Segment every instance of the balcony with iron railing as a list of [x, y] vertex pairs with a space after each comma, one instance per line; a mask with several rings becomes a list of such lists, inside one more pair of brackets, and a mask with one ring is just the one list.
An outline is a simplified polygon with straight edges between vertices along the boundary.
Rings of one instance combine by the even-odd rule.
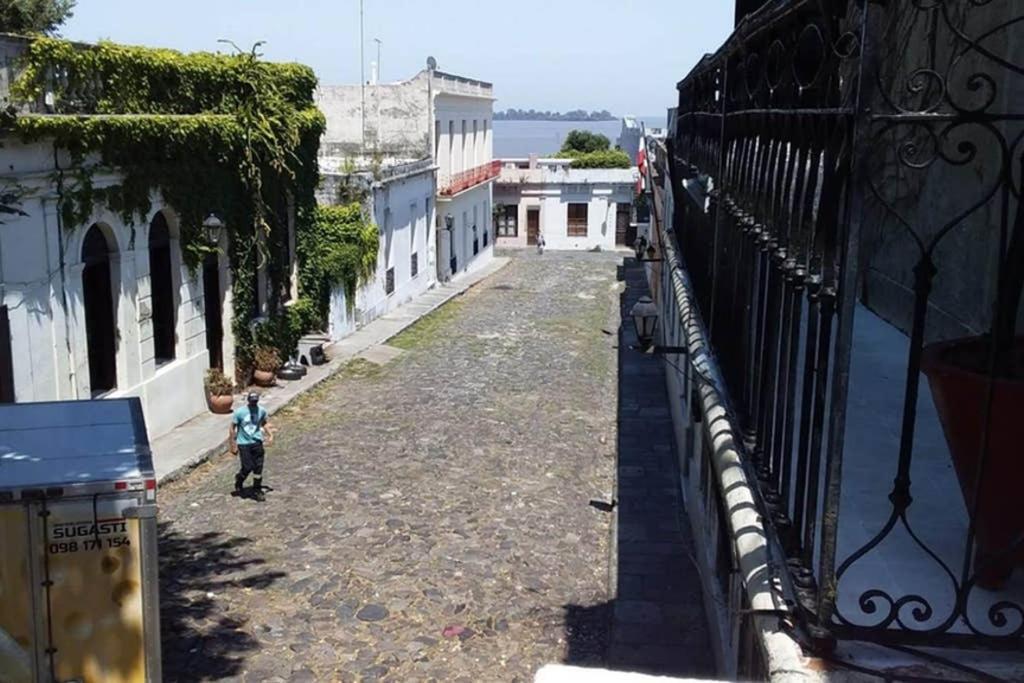
[[440, 174], [438, 180], [439, 195], [447, 197], [452, 196], [497, 178], [501, 172], [501, 160], [493, 160], [484, 164], [453, 174]]
[[[835, 668], [897, 680], [1024, 680], [1024, 462], [1014, 423], [1024, 416], [1024, 360], [1018, 315], [1024, 264], [1024, 205], [1021, 187], [1024, 73], [1024, 15], [1013, 0], [864, 3], [777, 0], [747, 19], [717, 52], [707, 56], [678, 84], [679, 104], [668, 156], [672, 219], [665, 232], [678, 274], [663, 268], [662, 341], [672, 345], [691, 332], [690, 379], [696, 399], [710, 392], [720, 399], [718, 413], [701, 414], [701, 400], [691, 400], [704, 441], [692, 467], [720, 465], [726, 439], [756, 490], [755, 503], [769, 538], [764, 571], [778, 587], [777, 611], [805, 652]], [[719, 478], [717, 498], [726, 502], [734, 492]], [[751, 529], [733, 528], [736, 547]]]

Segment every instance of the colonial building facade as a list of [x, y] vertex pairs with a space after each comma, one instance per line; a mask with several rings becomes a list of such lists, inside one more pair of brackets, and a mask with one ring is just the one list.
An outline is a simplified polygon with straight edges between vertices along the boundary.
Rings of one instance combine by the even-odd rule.
[[[143, 400], [150, 435], [159, 435], [206, 409], [203, 379], [206, 369], [215, 365], [234, 372], [230, 276], [225, 255], [213, 256], [193, 273], [183, 263], [176, 212], [154, 195], [152, 212], [140, 225], [128, 225], [116, 214], [98, 205], [87, 223], [66, 227], [59, 219], [53, 175], [70, 162], [46, 143], [24, 145], [8, 138], [3, 140], [5, 160], [15, 172], [7, 178], [33, 197], [19, 205], [24, 214], [6, 218], [0, 226], [0, 299], [7, 329], [0, 331], [9, 341], [11, 398], [16, 402], [137, 396]], [[118, 180], [114, 175], [96, 180], [99, 188]]]
[[494, 218], [498, 247], [523, 247], [536, 244], [541, 235], [547, 247], [553, 249], [613, 249], [617, 246], [632, 246], [637, 234], [637, 225], [634, 219], [633, 200], [639, 175], [636, 169], [572, 169], [570, 159], [505, 159], [501, 160], [501, 172], [494, 189], [495, 214]]
[[499, 172], [500, 164], [492, 159], [493, 149], [492, 115], [493, 111], [493, 88], [491, 84], [430, 69], [430, 89], [432, 93], [433, 153], [438, 169], [438, 218], [439, 238], [437, 242], [438, 278], [446, 280], [477, 268], [492, 259], [494, 242], [491, 225], [493, 183]]
[[[193, 225], [189, 243], [177, 208], [151, 188], [147, 211], [121, 212], [110, 207], [109, 196], [124, 197], [125, 170], [103, 162], [100, 152], [71, 154], [67, 143], [46, 135], [28, 141], [9, 120], [0, 131], [4, 167], [0, 179], [0, 316], [0, 401], [17, 402], [124, 397], [140, 397], [150, 437], [159, 436], [207, 409], [204, 375], [213, 367], [234, 378], [236, 366], [234, 277], [228, 256], [234, 228], [211, 213], [203, 228]], [[0, 38], [0, 101], [17, 119], [81, 122], [116, 119], [78, 84], [30, 101], [11, 91], [33, 40], [5, 35]], [[297, 297], [294, 204], [281, 196], [282, 224], [273, 233], [280, 245], [278, 282], [273, 285], [265, 263], [255, 266], [246, 279], [251, 296], [244, 313], [253, 325], [279, 309], [283, 302]], [[106, 72], [97, 72], [89, 85], [98, 92], [124, 86], [108, 82]], [[92, 192], [71, 217], [65, 210], [73, 193], [82, 193], [85, 186]], [[202, 112], [195, 103], [181, 101], [179, 120]], [[203, 242], [203, 254], [187, 263], [186, 252]], [[93, 45], [73, 44], [75, 52], [101, 50]], [[182, 62], [190, 57], [171, 52]]]

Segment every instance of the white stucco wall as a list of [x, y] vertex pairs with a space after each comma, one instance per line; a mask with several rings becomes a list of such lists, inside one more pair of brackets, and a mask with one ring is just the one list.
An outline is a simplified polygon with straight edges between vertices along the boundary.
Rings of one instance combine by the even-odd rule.
[[636, 165], [642, 134], [642, 130], [639, 123], [635, 117], [629, 116], [623, 118], [622, 125], [619, 136], [615, 143], [619, 147], [630, 157], [632, 163]]
[[[492, 88], [489, 84], [436, 72], [432, 84], [434, 96], [435, 144], [435, 157], [438, 168], [438, 190], [443, 191], [454, 174], [489, 164], [492, 159], [493, 146], [492, 115], [494, 98]], [[438, 218], [441, 228], [438, 232], [437, 265], [439, 279], [446, 280], [459, 277], [484, 265], [493, 258], [494, 237], [492, 215], [492, 180], [488, 180], [453, 195], [438, 196]], [[444, 230], [445, 218], [449, 213], [453, 219], [453, 230]], [[453, 253], [457, 264], [454, 273], [450, 267]], [[474, 255], [474, 233], [476, 237], [476, 251]]]
[[[329, 325], [329, 334], [333, 340], [338, 340], [427, 290], [436, 282], [436, 271], [433, 251], [436, 209], [434, 169], [430, 166], [422, 172], [376, 184], [372, 192], [370, 210], [380, 231], [380, 247], [376, 274], [373, 280], [358, 289], [353, 310], [348, 310], [343, 289], [337, 288], [332, 294]], [[386, 272], [394, 267], [394, 293], [386, 293]], [[413, 253], [417, 253], [418, 271], [413, 278], [411, 259]]]
[[[548, 249], [564, 250], [614, 249], [616, 236], [616, 215], [618, 204], [632, 205], [637, 174], [635, 169], [556, 169], [544, 167], [532, 169], [504, 169], [494, 189], [494, 203], [498, 205], [517, 205], [518, 235], [514, 237], [498, 237], [498, 247], [527, 247], [528, 214], [531, 209], [539, 210], [540, 231]], [[568, 207], [570, 203], [587, 203], [587, 233], [585, 237], [568, 235]]]
[[[493, 258], [494, 238], [493, 223], [491, 215], [493, 182], [485, 182], [449, 199], [441, 197], [438, 206], [440, 222], [444, 226], [444, 216], [450, 213], [454, 219], [452, 232], [443, 229], [439, 230], [441, 245], [438, 252], [442, 259], [437, 263], [443, 279], [453, 279], [475, 270], [489, 262]], [[455, 251], [457, 268], [454, 273], [450, 268], [450, 261], [453, 247]], [[477, 239], [477, 254], [473, 252], [474, 233]]]
[[[171, 235], [172, 286], [176, 303], [175, 358], [157, 367], [154, 354], [149, 258], [149, 222], [163, 206], [160, 197], [153, 196], [153, 210], [144, 223], [133, 227], [108, 210], [97, 210], [84, 226], [58, 227], [56, 192], [49, 175], [54, 171], [52, 149], [48, 144], [25, 145], [5, 139], [5, 158], [17, 182], [29, 191], [21, 206], [28, 217], [6, 217], [0, 228], [0, 300], [8, 309], [13, 357], [15, 398], [18, 402], [91, 398], [82, 280], [82, 242], [89, 227], [99, 222], [109, 241], [117, 245], [110, 257], [115, 324], [116, 388], [103, 397], [140, 396], [152, 438], [206, 410], [203, 377], [209, 362], [205, 336], [204, 296], [201, 271], [191, 274], [182, 261], [173, 211], [166, 211]], [[233, 373], [233, 343], [230, 330], [231, 308], [228, 296], [222, 305], [225, 333], [223, 345], [227, 373]], [[221, 257], [221, 290], [229, 290], [226, 257]], [[96, 178], [99, 187], [115, 178]]]
[[[428, 155], [432, 143], [430, 132], [429, 72], [423, 71], [406, 81], [373, 85], [320, 86], [315, 93], [316, 103], [325, 116], [327, 125], [322, 141], [321, 153], [341, 156], [374, 152], [387, 156], [418, 158]], [[362, 132], [359, 121], [364, 123]]]
[[492, 121], [493, 98], [486, 96], [473, 97], [440, 93], [434, 96], [434, 118], [438, 133], [435, 138], [435, 157], [438, 168], [439, 188], [445, 187], [450, 177], [460, 172], [486, 164], [492, 159], [493, 142]]

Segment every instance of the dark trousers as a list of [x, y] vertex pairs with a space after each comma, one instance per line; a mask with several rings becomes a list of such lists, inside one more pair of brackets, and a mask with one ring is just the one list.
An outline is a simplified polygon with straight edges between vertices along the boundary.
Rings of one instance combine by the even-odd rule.
[[264, 447], [262, 443], [257, 443], [248, 445], [239, 445], [238, 449], [241, 469], [237, 476], [238, 482], [243, 482], [251, 472], [254, 477], [254, 482], [257, 486], [262, 478], [264, 459]]

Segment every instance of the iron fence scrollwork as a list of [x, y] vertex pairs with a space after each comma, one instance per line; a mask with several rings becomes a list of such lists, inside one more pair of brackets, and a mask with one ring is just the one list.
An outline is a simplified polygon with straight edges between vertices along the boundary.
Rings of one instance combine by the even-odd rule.
[[[706, 56], [680, 83], [671, 164], [675, 204], [675, 231], [763, 496], [766, 515], [783, 549], [805, 629], [822, 640], [855, 639], [904, 646], [947, 644], [959, 647], [1022, 648], [1024, 605], [1011, 593], [993, 593], [1024, 556], [1024, 529], [991, 524], [998, 515], [1024, 515], [1004, 479], [1010, 478], [997, 421], [1013, 410], [1010, 383], [1024, 384], [1024, 347], [1013, 331], [1024, 274], [1024, 15], [1012, 0], [775, 1], [747, 19], [716, 53]], [[890, 453], [880, 455], [878, 487], [889, 486], [887, 520], [854, 547], [838, 543], [849, 385], [855, 309], [863, 303], [865, 278], [880, 254], [906, 275], [905, 289], [912, 300], [900, 432]], [[908, 512], [926, 492], [912, 485], [922, 372], [927, 373], [936, 405], [942, 402], [944, 375], [930, 369], [939, 353], [969, 355], [983, 378], [967, 411], [980, 427], [974, 441], [941, 415], [968, 512], [962, 556], [954, 563], [930, 546]], [[850, 569], [871, 558], [896, 529], [950, 590], [934, 597], [906, 582], [865, 587], [849, 581]], [[974, 346], [955, 352], [934, 341], [940, 336], [929, 322], [954, 278], [985, 278]], [[989, 271], [965, 274], [959, 240], [992, 243]], [[960, 448], [978, 456], [968, 465], [955, 452]]]

